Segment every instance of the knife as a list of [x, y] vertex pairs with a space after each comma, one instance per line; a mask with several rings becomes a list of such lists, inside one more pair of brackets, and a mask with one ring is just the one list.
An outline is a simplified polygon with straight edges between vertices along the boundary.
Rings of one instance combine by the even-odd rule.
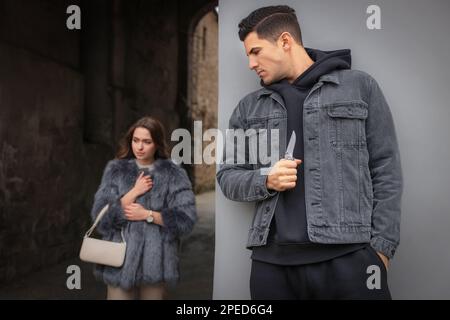
[[294, 160], [293, 153], [296, 141], [296, 136], [295, 131], [292, 131], [292, 133], [286, 150], [285, 155], [285, 159], [288, 160]]

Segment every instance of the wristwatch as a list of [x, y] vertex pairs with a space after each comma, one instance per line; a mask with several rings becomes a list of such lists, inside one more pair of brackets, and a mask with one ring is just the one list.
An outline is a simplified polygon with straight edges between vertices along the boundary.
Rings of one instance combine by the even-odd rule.
[[147, 218], [146, 219], [147, 223], [153, 223], [154, 219], [153, 215], [153, 211], [151, 209], [150, 212]]

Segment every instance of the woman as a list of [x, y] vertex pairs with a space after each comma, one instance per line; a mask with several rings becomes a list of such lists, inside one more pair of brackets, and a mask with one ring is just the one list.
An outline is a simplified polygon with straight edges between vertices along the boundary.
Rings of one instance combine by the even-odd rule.
[[178, 249], [180, 237], [189, 233], [192, 229], [197, 218], [195, 204], [195, 200], [190, 181], [185, 171], [172, 162], [169, 158], [162, 123], [150, 117], [144, 117], [133, 124], [121, 141], [116, 158], [108, 163], [104, 171], [100, 187], [96, 193], [91, 215], [94, 219], [105, 205], [109, 204], [110, 208], [98, 225], [98, 229], [104, 239], [120, 242], [122, 229], [127, 245], [126, 257], [123, 266], [118, 268], [96, 265], [94, 271], [96, 278], [103, 281], [107, 286], [107, 299], [162, 299], [166, 296], [167, 285], [174, 286], [179, 278], [178, 267]]

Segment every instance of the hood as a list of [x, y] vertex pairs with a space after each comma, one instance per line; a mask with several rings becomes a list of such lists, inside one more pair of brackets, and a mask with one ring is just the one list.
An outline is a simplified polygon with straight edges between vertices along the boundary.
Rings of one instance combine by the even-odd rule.
[[306, 51], [311, 58], [315, 62], [294, 81], [293, 85], [300, 87], [312, 87], [316, 83], [317, 83], [320, 77], [331, 72], [335, 70], [344, 69], [351, 69], [351, 53], [350, 49], [345, 49], [330, 51], [323, 51], [309, 48], [305, 48]]

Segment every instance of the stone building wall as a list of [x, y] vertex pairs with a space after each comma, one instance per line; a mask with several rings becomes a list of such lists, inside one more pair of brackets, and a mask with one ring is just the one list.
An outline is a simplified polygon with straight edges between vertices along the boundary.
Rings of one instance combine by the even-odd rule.
[[[191, 94], [190, 99], [190, 106], [192, 110], [192, 121], [202, 121], [203, 128], [203, 132], [211, 128], [217, 128], [218, 102], [218, 23], [217, 16], [214, 12], [210, 12], [201, 19], [195, 29], [192, 39], [192, 52], [190, 68], [191, 68], [190, 89]], [[204, 164], [194, 165], [196, 187], [196, 191], [199, 192], [207, 190], [213, 190], [215, 186], [215, 176], [216, 166]], [[203, 143], [203, 150], [211, 142], [207, 141]]]

